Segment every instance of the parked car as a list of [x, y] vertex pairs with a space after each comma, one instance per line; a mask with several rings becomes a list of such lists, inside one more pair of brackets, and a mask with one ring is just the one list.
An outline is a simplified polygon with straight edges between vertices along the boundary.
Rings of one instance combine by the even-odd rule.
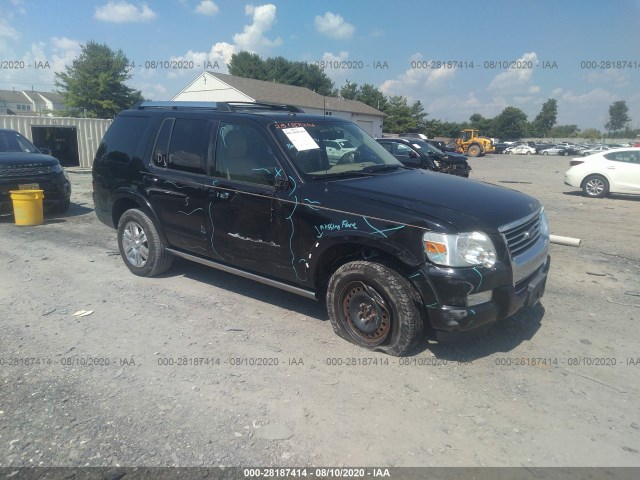
[[508, 149], [510, 154], [524, 154], [528, 155], [535, 154], [536, 152], [535, 148], [532, 147], [526, 144], [522, 144], [515, 147]]
[[512, 146], [512, 144], [510, 143], [499, 142], [494, 144], [495, 151], [494, 153], [498, 154], [502, 154], [508, 148]]
[[[408, 354], [428, 331], [438, 339], [478, 332], [528, 306], [535, 305], [543, 295], [550, 263], [547, 221], [540, 201], [520, 192], [464, 178], [405, 167], [356, 124], [340, 118], [306, 114], [294, 106], [245, 103], [144, 102], [135, 109], [117, 114], [96, 152], [93, 168], [95, 212], [100, 220], [117, 231], [118, 247], [126, 267], [134, 274], [148, 278], [166, 271], [177, 256], [310, 298], [325, 301], [335, 333], [364, 348], [399, 355]], [[356, 148], [352, 157], [330, 165], [325, 139], [348, 139]]]
[[0, 129], [0, 214], [12, 214], [13, 206], [10, 194], [10, 190], [31, 189], [43, 190], [43, 205], [45, 209], [59, 213], [64, 212], [70, 207], [71, 183], [59, 161], [54, 157], [42, 153], [26, 138], [17, 131], [6, 129]]
[[565, 174], [564, 183], [577, 188], [581, 188], [586, 196], [594, 198], [602, 198], [612, 193], [640, 194], [640, 148], [629, 148], [613, 149], [591, 155], [583, 159], [575, 159], [570, 162], [571, 167]]
[[424, 140], [419, 138], [406, 138], [382, 138], [377, 140], [383, 147], [406, 166], [412, 168], [421, 168], [438, 172], [456, 175], [464, 177], [468, 177], [471, 170], [465, 155], [454, 153], [445, 154]]
[[586, 156], [605, 151], [611, 150], [611, 147], [603, 145], [593, 147], [589, 149], [583, 150], [579, 153], [583, 156]]
[[326, 140], [325, 144], [327, 155], [331, 164], [335, 164], [350, 153], [356, 150], [349, 140], [345, 139], [337, 139], [333, 140]]
[[555, 147], [553, 146], [555, 145], [548, 143], [540, 143], [536, 144], [534, 148], [535, 148], [537, 154], [540, 154], [542, 150], [543, 150]]
[[543, 155], [559, 155], [563, 156], [576, 155], [580, 152], [574, 148], [570, 147], [562, 146], [557, 146], [542, 150], [539, 152]]

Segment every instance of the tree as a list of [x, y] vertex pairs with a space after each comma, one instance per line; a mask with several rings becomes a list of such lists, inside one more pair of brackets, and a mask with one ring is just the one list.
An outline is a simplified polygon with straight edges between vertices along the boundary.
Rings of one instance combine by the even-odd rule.
[[269, 81], [308, 88], [321, 95], [333, 95], [334, 82], [316, 65], [304, 62], [292, 62], [281, 56], [277, 57], [270, 57], [263, 61], [258, 54], [242, 51], [232, 55], [228, 68], [231, 75], [265, 81]]
[[546, 136], [551, 130], [556, 123], [557, 119], [557, 99], [548, 99], [542, 106], [541, 110], [531, 124], [531, 134], [538, 136]]
[[391, 133], [418, 132], [424, 129], [425, 125], [425, 118], [427, 114], [424, 111], [421, 102], [418, 101], [409, 106], [407, 102], [407, 98], [402, 96], [391, 96], [388, 101], [385, 111], [387, 116], [384, 120], [384, 130]]
[[388, 101], [384, 94], [377, 88], [371, 84], [365, 83], [359, 88], [358, 93], [356, 99], [357, 100], [370, 106], [386, 113], [386, 110], [388, 105]]
[[347, 79], [345, 84], [339, 90], [339, 96], [345, 99], [350, 100], [356, 100], [359, 91], [357, 83], [351, 82]]
[[81, 47], [81, 53], [64, 71], [55, 73], [55, 83], [68, 109], [65, 113], [71, 115], [85, 114], [90, 117], [105, 118], [112, 118], [119, 112], [132, 106], [143, 99], [141, 92], [127, 87], [124, 83], [131, 79], [129, 61], [121, 49], [115, 52], [106, 45], [91, 41]]
[[549, 133], [549, 136], [555, 138], [566, 138], [573, 137], [577, 136], [580, 131], [576, 124], [572, 124], [570, 125], [560, 125], [553, 127]]
[[609, 108], [609, 121], [605, 125], [605, 129], [611, 133], [612, 132], [623, 130], [631, 120], [628, 114], [628, 108], [625, 101], [615, 101]]
[[524, 137], [527, 132], [527, 116], [523, 111], [515, 107], [506, 107], [498, 116], [493, 119], [494, 127], [493, 133], [500, 138], [509, 139], [518, 139]]
[[592, 128], [588, 128], [581, 132], [581, 136], [588, 139], [592, 141], [592, 142], [602, 137], [602, 135], [600, 131], [596, 129]]
[[475, 113], [469, 118], [470, 125], [469, 127], [479, 130], [483, 135], [493, 135], [493, 127], [494, 119], [488, 119], [479, 114], [480, 113]]

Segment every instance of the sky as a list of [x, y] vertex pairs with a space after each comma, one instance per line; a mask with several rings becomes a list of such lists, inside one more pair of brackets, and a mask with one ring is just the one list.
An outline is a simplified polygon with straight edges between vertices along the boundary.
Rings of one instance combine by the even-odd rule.
[[119, 0], [0, 0], [0, 89], [55, 91], [54, 72], [64, 70], [79, 53], [82, 45], [91, 40], [124, 52], [134, 66], [129, 86], [142, 91], [146, 99], [169, 100], [205, 70], [227, 74], [226, 64], [233, 53], [244, 50], [257, 53], [264, 58], [276, 56], [319, 64], [339, 88], [347, 81], [372, 84], [388, 95], [403, 95], [411, 102], [421, 100], [429, 119], [464, 121], [476, 112], [491, 119], [509, 105], [522, 109], [532, 121], [545, 101], [552, 97], [558, 101], [558, 124], [576, 124], [580, 128], [604, 129], [610, 104], [621, 99], [628, 104], [632, 128], [640, 128], [640, 0], [439, 0], [327, 0], [321, 1], [295, 0], [248, 1], [234, 0], [175, 0], [153, 1]]

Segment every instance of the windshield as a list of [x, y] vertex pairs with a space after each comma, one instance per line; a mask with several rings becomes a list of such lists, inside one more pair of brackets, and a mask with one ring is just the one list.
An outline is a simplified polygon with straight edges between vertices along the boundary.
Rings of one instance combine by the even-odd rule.
[[291, 161], [302, 175], [309, 178], [326, 178], [361, 174], [364, 175], [385, 169], [402, 168], [402, 164], [371, 137], [356, 125], [349, 122], [326, 122], [318, 123], [313, 122], [289, 122], [275, 124], [271, 127], [278, 141], [287, 153]]
[[9, 131], [2, 131], [0, 134], [0, 152], [17, 152], [36, 153], [40, 153], [36, 147], [24, 137], [17, 132]]
[[435, 147], [431, 144], [423, 140], [419, 139], [411, 139], [411, 143], [416, 147], [428, 153], [429, 152], [436, 153], [442, 155], [442, 151]]

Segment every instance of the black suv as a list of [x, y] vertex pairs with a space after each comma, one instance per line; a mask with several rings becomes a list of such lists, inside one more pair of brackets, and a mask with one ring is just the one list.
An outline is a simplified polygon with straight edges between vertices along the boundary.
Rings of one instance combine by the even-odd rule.
[[50, 211], [65, 212], [70, 206], [71, 184], [64, 170], [56, 158], [44, 154], [20, 133], [13, 130], [0, 129], [0, 214], [12, 214], [13, 208], [9, 191], [23, 189], [34, 189], [43, 190], [43, 206]]
[[[306, 114], [295, 107], [260, 104], [177, 102], [145, 102], [135, 109], [119, 113], [104, 136], [93, 163], [95, 213], [105, 224], [117, 228], [118, 247], [127, 266], [135, 275], [152, 276], [168, 269], [175, 255], [311, 298], [325, 300], [335, 333], [362, 347], [397, 355], [407, 354], [428, 331], [441, 338], [481, 328], [539, 301], [544, 291], [549, 265], [547, 224], [542, 206], [536, 199], [515, 191], [459, 177], [405, 167], [356, 124], [342, 119]], [[336, 139], [348, 140], [354, 151], [331, 164], [325, 143]]]
[[421, 168], [438, 172], [456, 175], [464, 177], [468, 177], [471, 169], [467, 161], [467, 156], [459, 153], [451, 153], [445, 154], [427, 141], [419, 138], [403, 138], [384, 138], [376, 139], [379, 143], [397, 159], [406, 166], [413, 168]]

